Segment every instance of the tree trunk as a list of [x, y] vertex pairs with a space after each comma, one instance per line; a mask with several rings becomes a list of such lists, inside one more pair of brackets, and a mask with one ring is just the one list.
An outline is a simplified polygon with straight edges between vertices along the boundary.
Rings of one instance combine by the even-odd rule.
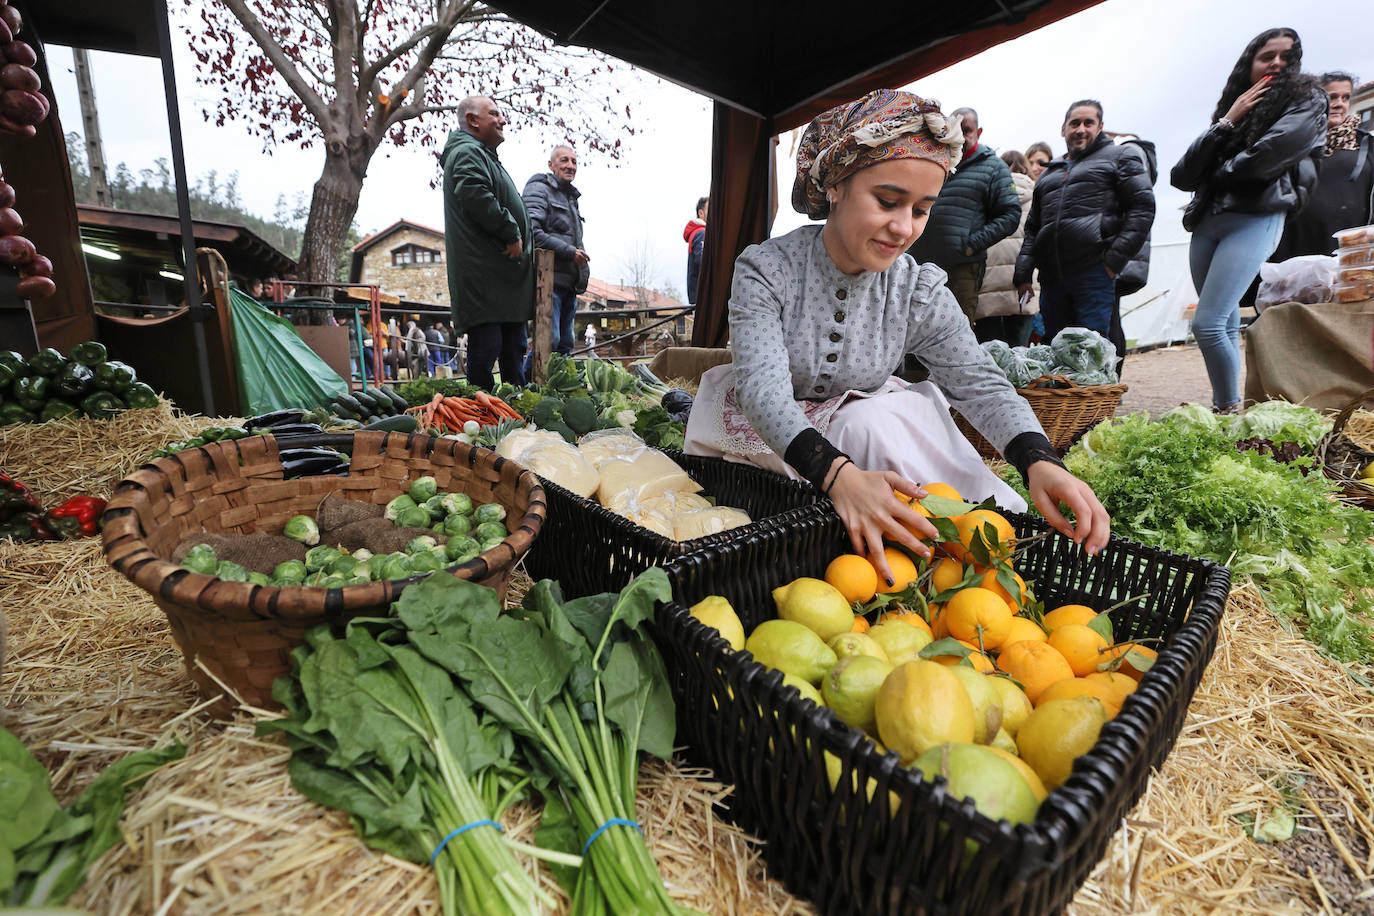
[[[300, 280], [331, 282], [337, 280], [336, 271], [348, 231], [356, 214], [370, 153], [359, 151], [352, 155], [332, 149], [336, 144], [326, 144], [326, 157], [321, 176], [314, 185], [309, 215], [303, 236], [297, 274]], [[327, 292], [306, 287], [299, 292], [310, 295]]]

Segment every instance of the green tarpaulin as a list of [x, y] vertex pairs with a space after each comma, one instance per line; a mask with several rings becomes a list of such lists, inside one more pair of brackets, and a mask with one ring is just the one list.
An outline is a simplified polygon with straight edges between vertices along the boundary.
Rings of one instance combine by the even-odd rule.
[[230, 287], [230, 300], [234, 337], [234, 357], [238, 373], [242, 408], [246, 415], [255, 415], [292, 407], [308, 409], [326, 405], [331, 396], [348, 393], [347, 383], [307, 346], [289, 321], [276, 315], [237, 288]]

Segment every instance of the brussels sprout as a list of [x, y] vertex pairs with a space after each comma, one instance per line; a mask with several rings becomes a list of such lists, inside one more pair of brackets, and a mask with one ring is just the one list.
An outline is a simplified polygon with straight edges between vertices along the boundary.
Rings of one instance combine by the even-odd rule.
[[436, 546], [437, 542], [435, 538], [431, 536], [425, 535], [413, 538], [408, 542], [404, 550], [406, 554], [411, 556]]
[[444, 531], [444, 521], [435, 521], [430, 527], [432, 531], [442, 534]]
[[386, 578], [381, 574], [389, 555], [385, 554], [378, 554], [370, 557], [366, 563], [370, 577], [374, 580], [379, 581]]
[[436, 571], [442, 567], [443, 563], [435, 557], [432, 552], [426, 550], [411, 556], [410, 563], [412, 574], [422, 574]]
[[405, 510], [418, 507], [415, 501], [407, 494], [402, 494], [389, 501], [385, 508], [384, 517], [390, 521], [397, 522], [399, 515]]
[[472, 535], [480, 542], [492, 540], [499, 541], [505, 538], [508, 534], [506, 527], [499, 521], [488, 521], [477, 525]]
[[437, 491], [437, 480], [431, 476], [423, 476], [414, 480], [409, 487], [409, 495], [416, 504], [423, 503], [436, 495]]
[[441, 502], [445, 511], [450, 517], [454, 515], [470, 515], [473, 510], [473, 504], [471, 498], [465, 494], [447, 493], [442, 495]]
[[319, 583], [321, 587], [330, 588], [342, 588], [346, 583], [345, 578], [335, 575], [328, 575]]
[[271, 586], [271, 579], [266, 575], [262, 573], [251, 570], [248, 574], [247, 581], [251, 584], [262, 586]]
[[479, 541], [480, 551], [484, 553], [487, 551], [492, 549], [501, 544], [503, 540], [502, 538], [491, 538], [489, 539]]
[[344, 585], [356, 585], [369, 584], [372, 580], [368, 575], [355, 575], [346, 581]]
[[432, 522], [429, 514], [423, 507], [413, 506], [402, 510], [394, 521], [400, 527], [429, 527]]
[[303, 579], [291, 577], [274, 578], [272, 584], [278, 587], [286, 587], [301, 586], [305, 583]]
[[230, 561], [222, 561], [218, 563], [215, 571], [215, 575], [224, 580], [234, 582], [248, 582], [248, 570], [240, 564]]
[[440, 568], [450, 565], [450, 561], [447, 555], [446, 548], [441, 545], [437, 545], [428, 551], [434, 555], [439, 564]]
[[443, 505], [443, 495], [436, 495], [426, 500], [421, 504], [431, 515], [431, 517], [437, 520], [442, 520], [447, 513]]
[[504, 522], [507, 516], [506, 509], [499, 504], [493, 503], [488, 503], [477, 507], [473, 513], [474, 521], [479, 524], [487, 522]]
[[309, 572], [317, 572], [323, 570], [334, 560], [342, 555], [340, 549], [321, 545], [312, 548], [307, 552], [304, 561], [306, 567]]
[[359, 548], [352, 551], [350, 555], [361, 563], [365, 563], [371, 560], [373, 553], [369, 550], [365, 548]]
[[468, 516], [459, 514], [454, 514], [447, 517], [443, 523], [443, 530], [445, 534], [451, 537], [465, 535], [471, 530], [472, 523]]
[[294, 579], [303, 580], [309, 572], [305, 563], [298, 560], [290, 560], [277, 564], [272, 573], [272, 579]]
[[409, 556], [402, 554], [390, 554], [383, 566], [380, 578], [388, 580], [408, 578], [414, 574]]
[[346, 553], [332, 560], [326, 567], [328, 574], [349, 578], [357, 574], [360, 567], [365, 568], [357, 559]]
[[480, 546], [474, 538], [466, 536], [451, 537], [445, 546], [446, 555], [451, 562], [465, 562], [480, 552]]
[[297, 515], [288, 520], [283, 530], [285, 536], [308, 546], [313, 546], [319, 543], [320, 535], [318, 525], [312, 517], [304, 515]]
[[193, 572], [208, 575], [214, 575], [219, 562], [214, 550], [209, 544], [202, 543], [192, 547], [181, 562], [181, 567]]

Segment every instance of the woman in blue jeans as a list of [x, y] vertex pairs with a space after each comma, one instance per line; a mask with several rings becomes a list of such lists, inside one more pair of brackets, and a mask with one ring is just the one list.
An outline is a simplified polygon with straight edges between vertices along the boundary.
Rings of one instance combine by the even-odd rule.
[[1262, 264], [1277, 247], [1287, 214], [1302, 208], [1316, 184], [1316, 162], [1325, 142], [1327, 98], [1314, 78], [1301, 73], [1302, 50], [1298, 34], [1287, 27], [1267, 30], [1251, 40], [1233, 68], [1214, 111], [1212, 125], [1194, 141], [1172, 170], [1171, 184], [1194, 195], [1183, 217], [1184, 228], [1192, 232], [1189, 267], [1199, 296], [1192, 330], [1201, 349], [1212, 388], [1213, 410], [1232, 413], [1240, 407], [1239, 302]]

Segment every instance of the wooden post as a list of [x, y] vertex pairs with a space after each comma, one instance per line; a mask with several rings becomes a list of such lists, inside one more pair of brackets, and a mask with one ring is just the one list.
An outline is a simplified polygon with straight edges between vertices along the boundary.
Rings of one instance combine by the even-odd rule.
[[535, 249], [535, 301], [533, 359], [530, 381], [542, 384], [546, 378], [546, 366], [552, 350], [553, 312], [554, 252], [546, 249]]

